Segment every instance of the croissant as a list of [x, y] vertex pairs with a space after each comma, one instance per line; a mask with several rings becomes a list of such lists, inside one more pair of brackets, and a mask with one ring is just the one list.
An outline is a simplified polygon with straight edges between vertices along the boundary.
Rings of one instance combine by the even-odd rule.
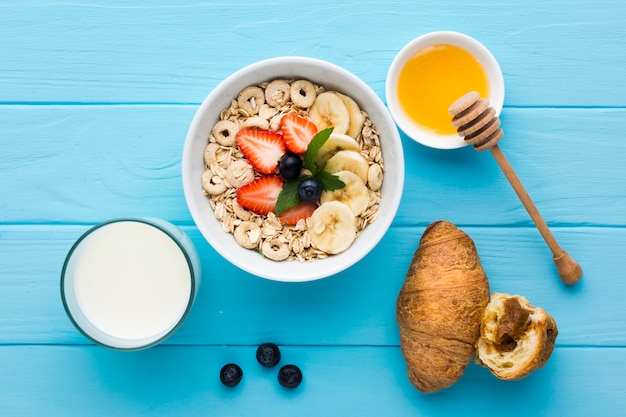
[[431, 224], [426, 228], [410, 264], [405, 281], [398, 296], [396, 306], [396, 317], [400, 332], [401, 351], [407, 365], [409, 381], [421, 392], [434, 392], [448, 387], [458, 381], [475, 354], [475, 345], [479, 336], [480, 325], [484, 310], [489, 301], [489, 284], [472, 239], [450, 222], [439, 221]]
[[541, 308], [532, 306], [525, 297], [517, 295], [511, 295], [494, 292], [485, 310], [480, 329], [481, 333], [476, 345], [477, 351], [477, 363], [488, 368], [496, 377], [506, 380], [512, 380], [526, 377], [533, 371], [542, 367], [549, 359], [553, 351], [558, 331], [556, 324], [553, 318]]

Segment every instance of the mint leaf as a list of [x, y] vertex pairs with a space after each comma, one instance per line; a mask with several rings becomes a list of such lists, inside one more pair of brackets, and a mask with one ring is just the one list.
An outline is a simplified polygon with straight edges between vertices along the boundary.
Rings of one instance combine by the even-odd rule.
[[337, 175], [326, 172], [326, 171], [321, 170], [317, 172], [315, 177], [319, 180], [322, 185], [323, 189], [327, 191], [331, 191], [345, 187], [346, 184], [342, 181], [341, 181]]
[[297, 179], [289, 181], [284, 187], [281, 191], [277, 199], [275, 210], [275, 215], [279, 216], [286, 210], [297, 205], [300, 201], [298, 194], [298, 186], [304, 177], [302, 177]]
[[332, 132], [334, 128], [330, 127], [318, 132], [311, 141], [308, 146], [304, 156], [304, 166], [315, 176], [318, 170], [314, 163], [320, 149], [328, 139]]
[[304, 167], [311, 172], [312, 176], [304, 176], [287, 182], [279, 194], [275, 208], [275, 215], [279, 216], [286, 210], [299, 204], [301, 200], [298, 194], [298, 188], [301, 181], [307, 178], [315, 177], [320, 182], [323, 189], [327, 191], [331, 191], [345, 187], [346, 184], [340, 180], [338, 176], [319, 169], [315, 164], [315, 159], [317, 158], [319, 150], [326, 142], [329, 138], [334, 128], [330, 127], [318, 132], [310, 142], [304, 155]]

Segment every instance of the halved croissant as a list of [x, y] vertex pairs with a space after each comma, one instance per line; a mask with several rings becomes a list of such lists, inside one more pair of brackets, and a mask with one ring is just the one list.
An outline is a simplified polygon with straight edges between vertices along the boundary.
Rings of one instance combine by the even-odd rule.
[[480, 329], [480, 337], [476, 343], [477, 357], [476, 362], [488, 368], [496, 377], [506, 380], [520, 379], [543, 366], [549, 359], [553, 350], [558, 331], [555, 321], [550, 315], [541, 308], [532, 306], [525, 297], [517, 295], [511, 295], [494, 292], [483, 316]]

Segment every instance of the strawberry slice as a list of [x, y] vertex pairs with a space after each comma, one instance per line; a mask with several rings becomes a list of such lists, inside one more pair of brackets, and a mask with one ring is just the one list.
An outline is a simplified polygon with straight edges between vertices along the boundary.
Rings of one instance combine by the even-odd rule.
[[244, 185], [237, 189], [237, 202], [243, 207], [262, 215], [266, 215], [270, 212], [274, 212], [278, 197], [283, 188], [283, 181], [278, 175], [267, 175], [259, 178], [248, 184]]
[[299, 116], [296, 112], [291, 112], [281, 118], [280, 125], [286, 146], [291, 151], [297, 154], [303, 154], [306, 152], [308, 145], [316, 134], [317, 132], [317, 127], [310, 119]]
[[245, 128], [239, 131], [236, 136], [236, 142], [243, 153], [257, 171], [264, 174], [270, 174], [274, 173], [281, 157], [285, 154], [286, 149], [282, 134], [264, 130]]
[[301, 202], [295, 206], [285, 210], [279, 217], [280, 221], [285, 224], [291, 225], [295, 225], [300, 219], [305, 219], [311, 216], [315, 210], [318, 206], [316, 202]]

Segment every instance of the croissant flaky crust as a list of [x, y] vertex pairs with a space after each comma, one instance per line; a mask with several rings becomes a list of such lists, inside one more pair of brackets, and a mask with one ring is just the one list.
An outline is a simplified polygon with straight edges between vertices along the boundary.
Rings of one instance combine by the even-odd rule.
[[546, 364], [553, 351], [558, 333], [557, 325], [553, 318], [541, 308], [533, 306], [523, 296], [498, 293], [493, 293], [490, 302], [485, 309], [480, 328], [481, 333], [476, 345], [477, 353], [476, 362], [488, 368], [496, 377], [506, 380], [513, 380], [523, 378]]
[[400, 331], [400, 341], [402, 353], [407, 364], [409, 381], [421, 392], [434, 392], [448, 387], [458, 381], [475, 354], [475, 345], [478, 338], [481, 319], [490, 294], [489, 285], [472, 239], [450, 222], [440, 221], [427, 226], [407, 272], [406, 280], [399, 294], [396, 305], [396, 316]]

